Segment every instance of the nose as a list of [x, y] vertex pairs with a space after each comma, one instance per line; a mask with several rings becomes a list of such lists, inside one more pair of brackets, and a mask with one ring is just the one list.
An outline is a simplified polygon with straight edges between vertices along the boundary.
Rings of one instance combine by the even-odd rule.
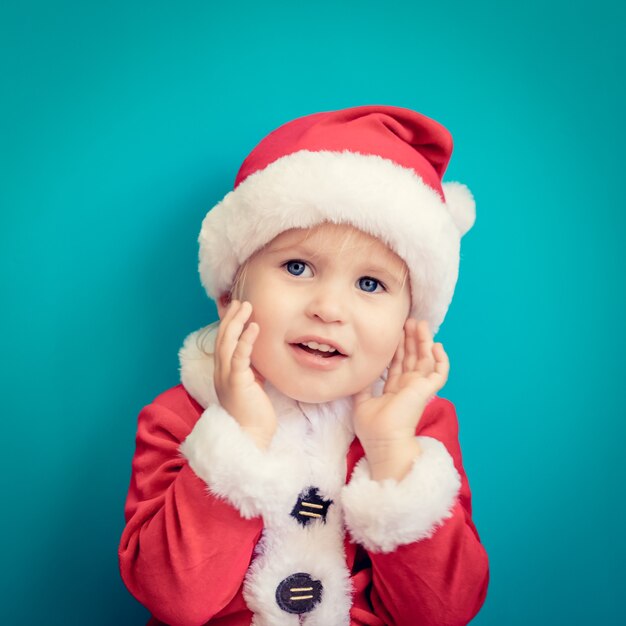
[[311, 288], [308, 294], [308, 300], [306, 310], [307, 315], [311, 318], [317, 319], [326, 323], [342, 323], [346, 320], [347, 308], [347, 293], [340, 294], [339, 289], [328, 281], [324, 281], [324, 283]]

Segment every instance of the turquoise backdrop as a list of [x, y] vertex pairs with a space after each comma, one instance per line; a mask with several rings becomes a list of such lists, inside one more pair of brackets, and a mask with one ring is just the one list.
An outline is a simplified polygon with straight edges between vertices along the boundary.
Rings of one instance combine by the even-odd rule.
[[624, 176], [626, 12], [622, 2], [528, 1], [520, 3], [472, 2], [237, 2], [98, 2], [13, 0], [0, 8], [0, 165], [3, 413], [1, 618], [2, 624], [143, 624], [148, 614], [125, 590], [116, 566], [138, 411], [157, 394], [178, 382], [177, 351], [186, 334], [215, 319], [215, 309], [202, 290], [197, 274], [197, 236], [203, 215], [230, 189], [241, 160], [268, 131], [298, 115], [362, 104], [393, 104], [413, 108], [439, 120], [452, 131], [456, 148], [445, 179], [465, 182], [477, 197], [477, 223], [463, 240], [459, 287], [438, 338], [446, 346], [453, 368], [441, 394], [457, 404], [465, 464], [473, 491], [475, 521], [492, 562], [487, 602], [474, 623], [481, 626], [623, 624], [626, 555], [623, 454], [626, 435], [624, 401], [625, 203], [619, 185]]

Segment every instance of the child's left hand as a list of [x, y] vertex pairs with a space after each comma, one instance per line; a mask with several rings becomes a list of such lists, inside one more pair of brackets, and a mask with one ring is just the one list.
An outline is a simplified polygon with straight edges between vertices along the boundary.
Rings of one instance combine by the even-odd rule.
[[381, 396], [373, 398], [371, 389], [367, 388], [354, 396], [354, 428], [367, 456], [373, 478], [379, 480], [385, 478], [401, 478], [408, 470], [413, 460], [419, 453], [419, 446], [415, 437], [416, 429], [428, 400], [446, 384], [449, 371], [449, 360], [441, 343], [434, 343], [426, 320], [418, 322], [414, 319], [408, 319], [405, 325], [403, 335], [389, 368], [387, 379]]

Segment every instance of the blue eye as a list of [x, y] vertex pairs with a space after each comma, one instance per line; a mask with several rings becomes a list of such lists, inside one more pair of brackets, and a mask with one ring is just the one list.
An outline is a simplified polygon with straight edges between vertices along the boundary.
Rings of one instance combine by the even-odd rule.
[[285, 265], [285, 267], [289, 273], [295, 276], [300, 276], [304, 273], [307, 268], [306, 263], [298, 260], [288, 261]]
[[358, 285], [360, 289], [364, 291], [369, 293], [373, 293], [379, 290], [379, 286], [382, 290], [383, 288], [382, 284], [377, 280], [373, 278], [365, 276], [366, 277], [361, 277], [358, 281]]

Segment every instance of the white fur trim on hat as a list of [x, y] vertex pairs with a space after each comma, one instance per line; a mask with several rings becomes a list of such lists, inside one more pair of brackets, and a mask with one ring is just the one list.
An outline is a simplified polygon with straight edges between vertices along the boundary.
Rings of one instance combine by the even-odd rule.
[[409, 472], [401, 481], [388, 480], [376, 481], [371, 479], [369, 466], [365, 457], [357, 463], [349, 483], [342, 491], [342, 501], [346, 524], [353, 538], [371, 552], [391, 552], [399, 546], [430, 537], [441, 524], [450, 517], [462, 482], [451, 457], [442, 442], [430, 437], [420, 436], [418, 440], [422, 451]]
[[[409, 268], [412, 292], [412, 315], [418, 319], [426, 319], [433, 334], [437, 332], [450, 304], [458, 276], [460, 237], [469, 222], [467, 210], [455, 209], [454, 215], [436, 191], [426, 184], [414, 171], [379, 156], [348, 152], [312, 151], [302, 150], [280, 158], [245, 179], [205, 216], [200, 234], [199, 269], [202, 283], [209, 295], [215, 299], [230, 289], [238, 267], [257, 250], [287, 229], [311, 227], [326, 222], [349, 224], [382, 240], [404, 260]], [[449, 187], [454, 205], [460, 195], [458, 187]]]

